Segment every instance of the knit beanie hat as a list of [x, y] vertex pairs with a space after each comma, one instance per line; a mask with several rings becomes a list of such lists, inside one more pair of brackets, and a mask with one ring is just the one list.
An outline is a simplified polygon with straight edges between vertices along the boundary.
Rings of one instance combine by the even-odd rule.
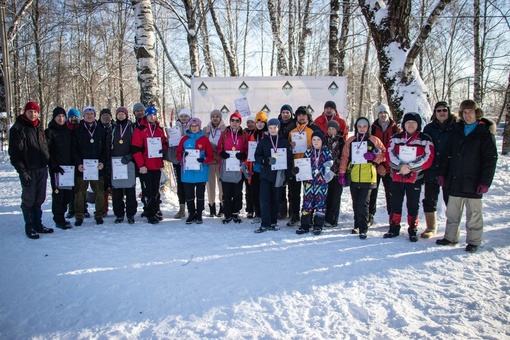
[[403, 116], [401, 126], [404, 131], [405, 129], [405, 123], [408, 121], [413, 121], [417, 122], [418, 126], [417, 130], [420, 131], [421, 131], [421, 121], [422, 121], [421, 117], [418, 113], [414, 112], [408, 112]]
[[220, 110], [216, 109], [215, 108], [212, 112], [211, 110], [210, 117], [211, 119], [213, 115], [218, 115], [220, 118], [221, 120], [222, 116], [222, 112]]
[[156, 108], [151, 106], [151, 107], [146, 108], [145, 111], [145, 117], [146, 117], [151, 114], [157, 115], [157, 110]]
[[285, 110], [290, 111], [291, 115], [294, 116], [294, 112], [292, 108], [289, 104], [285, 104], [281, 107], [280, 112], [280, 113]]
[[179, 117], [185, 115], [183, 116], [188, 116], [191, 120], [191, 113], [190, 109], [186, 108], [184, 108], [180, 110], [178, 115]]
[[229, 121], [233, 119], [231, 118], [237, 118], [241, 121], [239, 122], [242, 122], [242, 117], [238, 111], [237, 110], [233, 113], [232, 113], [229, 119]]
[[85, 112], [90, 111], [91, 111], [95, 114], [93, 115], [96, 116], [96, 111], [94, 107], [92, 106], [87, 106], [83, 109], [82, 113], [84, 116]]
[[280, 122], [277, 118], [273, 118], [269, 120], [267, 124], [268, 126], [275, 125], [280, 129]]
[[340, 130], [339, 125], [338, 121], [332, 120], [330, 121], [329, 121], [327, 125], [327, 129], [329, 129], [331, 127], [335, 128], [338, 134]]
[[389, 106], [385, 104], [382, 104], [376, 108], [376, 115], [377, 115], [381, 112], [387, 112], [390, 116], [391, 114], [391, 112]]
[[116, 109], [116, 114], [119, 114], [117, 113], [122, 112], [126, 114], [127, 115], [128, 115], [128, 111], [126, 107], [120, 107]]
[[143, 110], [144, 112], [146, 108], [145, 108], [144, 104], [140, 103], [142, 102], [138, 102], [133, 105], [133, 113], [138, 110]]
[[108, 108], [103, 108], [100, 112], [100, 116], [104, 115], [102, 114], [107, 114], [111, 116], [112, 116], [111, 110]]
[[58, 115], [63, 114], [65, 117], [66, 115], [66, 110], [61, 107], [55, 107], [53, 111], [53, 119], [57, 117]]
[[334, 101], [327, 101], [324, 105], [324, 109], [325, 109], [329, 107], [330, 108], [334, 108], [332, 109], [336, 110], [336, 105]]
[[188, 126], [194, 125], [194, 124], [198, 125], [198, 126], [201, 131], [201, 127], [202, 123], [200, 119], [198, 118], [194, 118], [190, 119], [190, 120], [188, 124]]
[[33, 101], [29, 101], [31, 102], [27, 102], [24, 108], [23, 114], [24, 113], [29, 110], [34, 110], [38, 112], [39, 114], [40, 110], [39, 105], [35, 102]]
[[71, 108], [68, 112], [68, 119], [69, 119], [73, 116], [77, 117], [79, 119], [81, 118], [80, 113], [76, 108]]
[[368, 120], [369, 119], [363, 118], [365, 117], [360, 117], [356, 122], [356, 127], [357, 127], [363, 123], [367, 125], [368, 126], [370, 126], [370, 124]]
[[313, 137], [319, 137], [321, 140], [323, 144], [324, 142], [324, 132], [323, 134], [322, 130], [316, 130], [311, 134], [313, 135], [311, 137], [313, 141]]
[[267, 120], [267, 115], [265, 111], [260, 111], [256, 114], [254, 121], [257, 122], [261, 121], [267, 123], [268, 119]]

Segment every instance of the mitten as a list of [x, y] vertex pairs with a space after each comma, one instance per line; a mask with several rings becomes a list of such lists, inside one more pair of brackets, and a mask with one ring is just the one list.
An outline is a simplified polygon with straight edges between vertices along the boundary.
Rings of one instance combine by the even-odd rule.
[[221, 151], [220, 154], [219, 154], [222, 159], [226, 159], [230, 158], [230, 154], [225, 151]]
[[478, 184], [477, 191], [477, 195], [482, 195], [488, 192], [489, 187], [486, 185], [480, 184], [479, 186]]
[[121, 159], [121, 163], [124, 164], [128, 164], [130, 162], [130, 158], [126, 155], [124, 155]]
[[364, 157], [367, 161], [371, 161], [375, 160], [376, 156], [376, 154], [372, 152], [367, 152], [363, 155]]
[[63, 170], [60, 166], [56, 166], [53, 168], [53, 172], [56, 173], [60, 173], [62, 175], [65, 173], [64, 168]]
[[292, 174], [297, 175], [299, 172], [299, 167], [294, 167], [292, 170]]
[[269, 163], [272, 165], [276, 164], [277, 159], [274, 157], [270, 157], [269, 159]]
[[244, 161], [247, 157], [247, 154], [244, 152], [239, 152], [237, 153], [236, 154], [236, 158], [242, 161], [243, 159]]
[[341, 186], [346, 186], [346, 175], [344, 174], [339, 174], [338, 177], [338, 181]]
[[186, 150], [183, 154], [183, 157], [185, 157], [189, 155], [189, 154]]
[[197, 158], [197, 160], [199, 163], [203, 163], [205, 160], [205, 158], [204, 157], [201, 157]]

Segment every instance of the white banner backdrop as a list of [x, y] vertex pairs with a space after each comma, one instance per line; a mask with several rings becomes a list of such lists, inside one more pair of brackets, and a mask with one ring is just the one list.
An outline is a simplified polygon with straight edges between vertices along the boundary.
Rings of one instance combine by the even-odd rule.
[[[250, 113], [254, 117], [257, 112], [266, 110], [269, 119], [278, 117], [282, 105], [289, 104], [295, 110], [300, 106], [307, 106], [311, 111], [314, 119], [323, 112], [324, 103], [330, 100], [336, 103], [337, 111], [345, 120], [347, 112], [347, 77], [278, 77], [230, 77], [192, 78], [191, 84], [192, 92], [192, 115], [201, 119], [204, 127], [210, 120], [210, 112], [215, 109], [222, 111], [224, 120], [227, 126], [229, 116], [236, 110], [235, 103], [237, 101], [248, 105]], [[240, 101], [241, 98], [246, 98], [246, 101]], [[243, 116], [243, 127], [246, 120]]]

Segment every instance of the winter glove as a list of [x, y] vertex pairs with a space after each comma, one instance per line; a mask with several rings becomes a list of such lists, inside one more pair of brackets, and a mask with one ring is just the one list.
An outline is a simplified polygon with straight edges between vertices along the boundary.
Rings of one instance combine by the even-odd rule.
[[29, 187], [31, 183], [31, 176], [27, 173], [25, 172], [21, 174], [20, 175], [21, 184], [24, 186]]
[[346, 186], [346, 175], [344, 174], [339, 174], [338, 177], [338, 181], [341, 186]]
[[226, 159], [230, 158], [230, 154], [225, 151], [221, 151], [220, 154], [219, 154], [222, 159]]
[[367, 152], [363, 155], [364, 157], [367, 161], [371, 161], [375, 160], [376, 156], [376, 154], [372, 152]]
[[292, 173], [293, 175], [297, 175], [299, 172], [299, 167], [295, 167], [293, 168], [292, 169]]
[[269, 164], [272, 165], [276, 164], [277, 159], [274, 157], [270, 157], [269, 160]]
[[124, 165], [129, 163], [130, 161], [130, 157], [129, 157], [126, 155], [124, 155], [121, 159], [121, 163], [124, 164]]
[[188, 156], [189, 153], [186, 151], [184, 152], [183, 153], [183, 157], [184, 159], [187, 155]]
[[438, 176], [437, 181], [437, 182], [440, 187], [444, 187], [444, 184], [445, 180], [444, 176]]
[[205, 158], [204, 157], [201, 157], [197, 158], [197, 160], [199, 163], [203, 163], [205, 160]]
[[480, 184], [479, 186], [478, 184], [477, 191], [477, 195], [482, 195], [488, 192], [489, 187], [486, 185]]
[[164, 149], [160, 149], [159, 152], [159, 154], [164, 154]]
[[56, 166], [52, 169], [54, 173], [61, 173], [59, 174], [64, 175], [65, 172], [64, 169], [63, 170], [60, 166]]
[[240, 153], [236, 153], [236, 158], [242, 161], [246, 159], [247, 158], [247, 154], [244, 152], [238, 152]]

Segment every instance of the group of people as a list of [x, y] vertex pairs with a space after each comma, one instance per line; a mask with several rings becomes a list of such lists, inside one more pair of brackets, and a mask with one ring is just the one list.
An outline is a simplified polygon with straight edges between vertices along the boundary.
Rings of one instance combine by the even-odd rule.
[[[483, 223], [481, 199], [492, 183], [497, 159], [493, 122], [484, 118], [481, 108], [472, 99], [460, 103], [458, 118], [453, 114], [447, 102], [439, 102], [435, 105], [431, 122], [422, 129], [422, 116], [411, 111], [404, 115], [400, 126], [392, 119], [389, 107], [383, 104], [376, 109], [377, 118], [372, 125], [366, 117], [358, 118], [349, 137], [346, 122], [340, 116], [333, 101], [325, 102], [324, 111], [314, 120], [307, 106], [300, 106], [294, 111], [290, 105], [283, 105], [277, 118], [268, 119], [266, 112], [260, 111], [255, 116], [243, 117], [236, 110], [225, 123], [220, 110], [213, 110], [206, 126], [187, 109], [180, 110], [175, 126], [164, 129], [158, 124], [156, 108], [137, 103], [133, 107], [135, 121], [131, 122], [126, 107], [117, 108], [114, 122], [110, 109], [103, 109], [97, 121], [95, 107], [85, 107], [82, 112], [83, 119], [79, 122], [80, 112], [74, 108], [67, 112], [59, 106], [53, 110], [53, 119], [44, 131], [38, 118], [39, 108], [36, 102], [29, 102], [10, 130], [9, 154], [13, 165], [19, 174], [22, 187], [22, 207], [26, 234], [30, 238], [39, 238], [39, 233], [51, 233], [54, 229], [43, 226], [41, 219], [48, 172], [51, 177], [53, 219], [57, 228], [68, 229], [72, 224], [64, 218], [69, 204], [77, 226], [81, 225], [87, 212], [85, 199], [89, 185], [94, 193], [95, 207], [94, 220], [101, 225], [107, 209], [108, 190], [111, 194], [115, 223], [123, 223], [125, 216], [132, 225], [137, 208], [134, 177], [139, 177], [142, 190], [143, 216], [153, 225], [162, 220], [159, 188], [164, 159], [171, 163], [176, 179], [179, 208], [175, 218], [187, 217], [185, 224], [202, 223], [206, 188], [208, 193], [209, 216], [222, 217], [223, 224], [242, 223], [240, 213], [243, 207], [243, 186], [246, 216], [257, 224], [256, 233], [279, 229], [277, 219], [289, 218], [287, 226], [297, 226], [296, 234], [312, 233], [319, 236], [323, 228], [337, 226], [343, 188], [349, 185], [354, 214], [353, 232], [364, 240], [376, 214], [378, 189], [382, 181], [384, 187], [389, 226], [385, 239], [400, 235], [403, 202], [406, 197], [408, 233], [410, 241], [417, 242], [419, 206], [422, 185], [425, 189], [423, 204], [426, 226], [421, 238], [431, 238], [437, 231], [437, 207], [441, 186], [444, 201], [447, 205], [445, 237], [435, 243], [442, 245], [458, 243], [460, 222], [464, 206], [467, 214], [467, 251], [476, 251], [482, 240]], [[68, 171], [73, 171], [74, 182], [69, 188], [60, 181]], [[241, 128], [244, 118], [247, 128]]]

